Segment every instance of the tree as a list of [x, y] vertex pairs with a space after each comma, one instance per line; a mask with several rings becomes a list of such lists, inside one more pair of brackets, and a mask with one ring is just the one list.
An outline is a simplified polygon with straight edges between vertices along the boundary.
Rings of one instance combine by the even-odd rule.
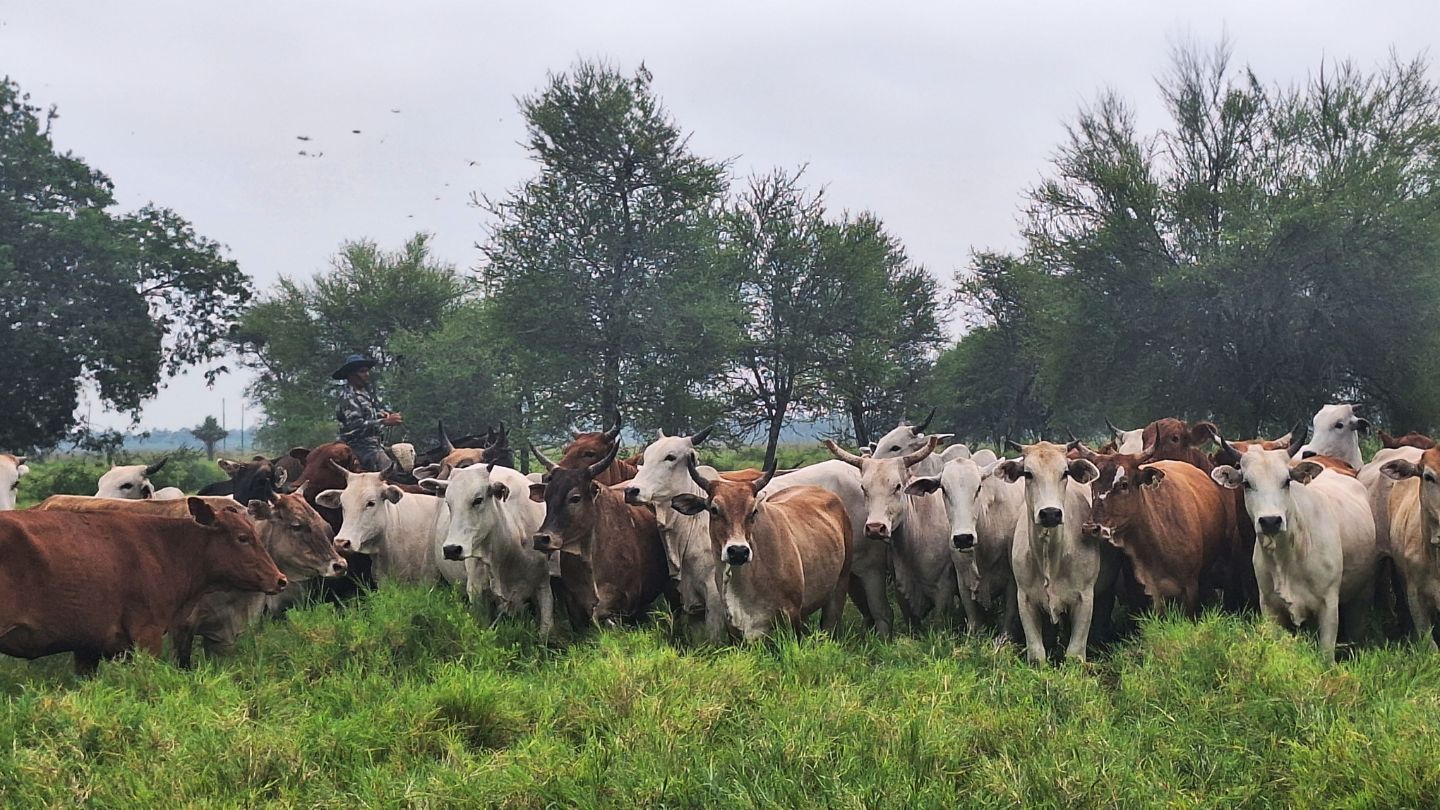
[[204, 444], [207, 458], [213, 461], [215, 457], [215, 446], [229, 436], [229, 431], [221, 427], [213, 416], [207, 416], [202, 424], [187, 431]]
[[825, 221], [823, 194], [809, 194], [799, 185], [800, 175], [781, 170], [754, 178], [727, 214], [724, 260], [730, 275], [740, 278], [742, 299], [750, 316], [730, 378], [729, 409], [743, 431], [763, 430], [767, 445], [765, 466], [773, 465], [781, 429], [788, 420], [826, 410], [823, 385], [825, 365], [831, 361], [844, 321], [839, 317], [845, 301], [843, 278], [833, 272], [843, 264], [827, 260], [827, 249], [833, 251], [840, 234]]
[[[133, 213], [117, 213], [111, 180], [72, 154], [57, 152], [50, 133], [58, 113], [37, 109], [13, 81], [0, 79], [0, 307], [9, 321], [0, 331], [0, 352], [7, 360], [6, 384], [0, 387], [0, 409], [8, 416], [0, 425], [0, 447], [15, 450], [53, 446], [76, 427], [75, 411], [82, 383], [93, 383], [103, 404], [137, 418], [143, 401], [155, 393], [160, 382], [190, 366], [215, 360], [224, 353], [226, 339], [251, 293], [249, 279], [224, 255], [220, 245], [201, 236], [175, 212], [150, 204]], [[227, 369], [218, 365], [205, 371], [209, 380]]]
[[682, 428], [717, 414], [714, 394], [740, 321], [733, 284], [714, 273], [715, 227], [725, 186], [724, 165], [692, 154], [686, 137], [655, 96], [646, 71], [629, 80], [607, 65], [581, 62], [568, 73], [551, 75], [542, 91], [519, 101], [527, 126], [527, 147], [539, 173], [501, 200], [485, 199], [482, 205], [496, 219], [482, 272], [496, 332], [519, 375], [516, 385], [528, 421], [553, 434], [580, 418], [607, 423], [621, 417], [636, 427]]
[[[430, 258], [429, 237], [418, 233], [397, 251], [385, 251], [363, 239], [342, 244], [329, 269], [306, 282], [284, 279], [246, 311], [234, 338], [243, 362], [257, 373], [247, 394], [266, 411], [266, 419], [256, 440], [273, 450], [334, 440], [337, 430], [330, 374], [344, 356], [356, 352], [367, 353], [381, 362], [376, 371], [377, 382], [404, 372], [407, 365], [418, 360], [415, 350], [419, 336], [433, 334], [467, 300], [468, 286], [452, 267]], [[407, 413], [408, 424], [392, 433], [395, 439], [429, 434], [430, 428], [415, 421], [421, 414]], [[403, 413], [404, 391], [385, 385], [384, 390]]]
[[898, 238], [887, 232], [879, 218], [868, 212], [852, 218], [847, 217], [830, 230], [820, 261], [836, 279], [843, 300], [830, 316], [836, 318], [833, 353], [820, 369], [828, 406], [840, 409], [849, 418], [856, 443], [867, 444], [882, 425], [893, 425], [907, 414], [920, 408], [921, 388], [942, 343], [939, 285], [926, 269], [910, 260]]

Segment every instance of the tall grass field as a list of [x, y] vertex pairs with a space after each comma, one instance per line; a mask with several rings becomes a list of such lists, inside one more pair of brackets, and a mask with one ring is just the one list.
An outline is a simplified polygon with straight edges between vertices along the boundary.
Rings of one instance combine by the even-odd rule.
[[1336, 666], [1323, 666], [1309, 639], [1285, 637], [1250, 618], [1146, 619], [1135, 637], [1091, 664], [1036, 668], [988, 640], [940, 630], [881, 642], [848, 618], [838, 634], [719, 649], [673, 643], [668, 619], [540, 644], [525, 621], [486, 630], [451, 591], [394, 587], [344, 609], [318, 604], [261, 626], [230, 655], [185, 672], [148, 657], [103, 666], [97, 679], [77, 682], [64, 655], [36, 662], [0, 660], [0, 796], [5, 806], [453, 807], [1140, 807], [1251, 806], [1435, 807], [1440, 804], [1440, 657], [1408, 646], [1363, 649]]

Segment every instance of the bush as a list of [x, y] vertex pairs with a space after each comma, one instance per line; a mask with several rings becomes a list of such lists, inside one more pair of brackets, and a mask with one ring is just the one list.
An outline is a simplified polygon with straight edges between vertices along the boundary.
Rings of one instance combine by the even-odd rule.
[[[98, 459], [70, 457], [58, 457], [47, 460], [33, 460], [26, 462], [31, 471], [20, 480], [19, 501], [21, 506], [33, 505], [54, 494], [95, 495], [99, 477], [111, 468], [110, 464]], [[123, 456], [116, 459], [116, 464], [150, 464], [166, 456], [170, 460], [151, 480], [157, 489], [174, 486], [191, 495], [208, 484], [228, 478], [215, 462], [210, 461], [197, 451], [183, 448], [165, 453]]]

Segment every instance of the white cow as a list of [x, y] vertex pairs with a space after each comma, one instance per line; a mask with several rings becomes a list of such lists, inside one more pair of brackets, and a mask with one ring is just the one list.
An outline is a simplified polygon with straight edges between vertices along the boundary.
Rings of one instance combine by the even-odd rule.
[[1322, 658], [1333, 662], [1340, 623], [1343, 617], [1350, 638], [1361, 628], [1373, 595], [1371, 590], [1376, 562], [1376, 529], [1365, 488], [1357, 479], [1306, 460], [1291, 465], [1288, 451], [1251, 448], [1241, 456], [1239, 468], [1227, 465], [1214, 468], [1212, 478], [1232, 490], [1244, 486], [1245, 507], [1254, 522], [1257, 541], [1252, 556], [1264, 615], [1282, 627], [1296, 628], [1313, 621], [1318, 625]]
[[444, 501], [432, 495], [407, 494], [398, 487], [384, 483], [380, 473], [354, 473], [336, 465], [346, 476], [346, 488], [325, 490], [316, 496], [318, 506], [342, 511], [342, 524], [334, 539], [338, 548], [371, 556], [376, 580], [381, 583], [391, 581], [426, 584], [441, 582], [457, 583], [467, 581], [464, 563], [442, 560], [439, 547], [443, 533]]
[[1330, 404], [1321, 407], [1314, 417], [1310, 441], [1299, 449], [1299, 457], [1304, 458], [1314, 455], [1326, 455], [1343, 461], [1358, 471], [1363, 465], [1359, 444], [1360, 436], [1369, 432], [1370, 426], [1368, 421], [1356, 415], [1354, 404]]
[[15, 509], [20, 478], [29, 472], [29, 468], [25, 464], [25, 457], [6, 454], [0, 454], [0, 511]]
[[1097, 597], [1110, 589], [1114, 574], [1113, 557], [1082, 535], [1081, 526], [1089, 520], [1092, 508], [1089, 483], [1099, 476], [1098, 469], [1086, 459], [1067, 460], [1064, 445], [1042, 442], [1020, 447], [1021, 458], [1000, 461], [994, 471], [1011, 483], [1024, 481], [1025, 504], [1013, 532], [1011, 563], [1017, 585], [1017, 605], [1030, 662], [1038, 663], [1047, 660], [1042, 621], [1047, 618], [1056, 625], [1068, 616], [1071, 635], [1064, 655], [1084, 662], [1097, 604], [1106, 605], [1109, 601]]
[[[692, 615], [703, 609], [705, 615], [706, 637], [712, 644], [724, 640], [726, 627], [726, 607], [716, 576], [718, 558], [712, 551], [708, 511], [703, 510], [690, 517], [672, 508], [671, 499], [682, 494], [705, 496], [688, 471], [689, 459], [695, 456], [695, 446], [705, 440], [711, 430], [707, 428], [690, 437], [667, 437], [662, 430], [644, 452], [643, 459], [636, 476], [625, 484], [624, 495], [628, 505], [653, 505], [664, 543], [672, 577], [678, 577], [678, 589], [686, 613]], [[720, 475], [707, 469], [704, 473], [712, 480]]]
[[985, 625], [985, 611], [1000, 606], [1000, 621], [994, 622], [1002, 638], [1019, 637], [1015, 581], [1011, 564], [1011, 553], [1016, 525], [1024, 506], [1025, 488], [994, 473], [999, 464], [995, 459], [982, 468], [972, 457], [947, 462], [939, 476], [917, 477], [911, 480], [906, 491], [912, 494], [927, 494], [942, 490], [950, 520], [951, 550], [962, 605], [972, 632]]
[[1125, 430], [1118, 428], [1106, 418], [1105, 422], [1107, 427], [1110, 431], [1116, 447], [1115, 453], [1135, 455], [1140, 454], [1143, 450], [1144, 441], [1143, 437], [1144, 427], [1131, 430]]
[[510, 468], [479, 464], [451, 471], [448, 480], [426, 478], [419, 483], [425, 489], [442, 493], [449, 516], [448, 528], [441, 547], [442, 559], [464, 564], [467, 595], [474, 604], [494, 596], [500, 609], [496, 617], [516, 613], [527, 604], [534, 605], [539, 615], [541, 637], [548, 637], [553, 627], [553, 599], [547, 555], [533, 549], [532, 539], [545, 517], [545, 505], [528, 499], [530, 481], [522, 474]]
[[961, 443], [957, 443], [949, 446], [940, 454], [940, 459], [943, 464], [954, 460], [969, 459], [973, 456], [967, 444]]
[[1418, 641], [1433, 651], [1438, 649], [1433, 633], [1434, 616], [1440, 608], [1440, 448], [1422, 451], [1417, 459], [1395, 458], [1384, 463], [1381, 472], [1386, 479], [1395, 482], [1388, 503], [1388, 521], [1390, 528], [1390, 554], [1404, 579], [1407, 603]]
[[100, 497], [133, 500], [155, 499], [160, 500], [184, 498], [184, 493], [177, 488], [171, 487], [163, 488], [157, 491], [149, 479], [168, 463], [168, 456], [150, 465], [130, 465], [116, 466], [102, 475], [98, 480], [96, 497]]
[[[795, 486], [815, 486], [831, 492], [841, 499], [852, 524], [852, 554], [851, 558], [852, 598], [866, 618], [872, 621], [877, 634], [889, 637], [893, 626], [893, 614], [887, 594], [886, 584], [889, 577], [889, 547], [886, 542], [866, 537], [864, 530], [867, 508], [858, 470], [846, 462], [831, 460], [807, 466], [774, 478], [760, 493], [761, 497]], [[863, 597], [856, 600], [857, 590], [863, 591]], [[711, 474], [702, 467], [703, 474]]]
[[911, 476], [933, 452], [940, 439], [932, 435], [921, 449], [899, 458], [862, 457], [845, 451], [828, 439], [825, 445], [838, 459], [859, 469], [866, 506], [864, 538], [888, 543], [902, 612], [912, 624], [918, 623], [933, 611], [943, 615], [950, 607], [957, 590], [950, 550], [949, 521], [943, 496], [905, 493], [905, 486]]
[[[923, 422], [918, 425], [911, 425], [904, 421], [873, 443], [873, 450], [868, 456], [877, 459], [901, 458], [920, 451], [928, 444], [933, 436], [940, 444], [953, 438], [954, 434], [939, 434], [927, 435], [925, 432], [934, 416], [936, 410], [932, 409]], [[912, 473], [916, 475], [938, 475], [945, 461], [942, 454], [936, 454], [926, 458]]]

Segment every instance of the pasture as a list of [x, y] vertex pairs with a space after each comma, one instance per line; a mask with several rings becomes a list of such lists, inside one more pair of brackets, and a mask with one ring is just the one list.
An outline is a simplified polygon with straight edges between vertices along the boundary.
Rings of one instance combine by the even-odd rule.
[[941, 629], [881, 642], [860, 631], [853, 608], [837, 634], [739, 647], [677, 647], [659, 622], [539, 645], [531, 623], [507, 623], [492, 631], [477, 624], [454, 592], [396, 586], [344, 610], [315, 605], [256, 628], [227, 659], [202, 661], [193, 672], [144, 657], [123, 665], [104, 665], [94, 680], [75, 680], [66, 655], [35, 662], [0, 660], [0, 737], [0, 791], [9, 806], [209, 804], [241, 806], [857, 806], [1435, 806], [1440, 800], [1440, 658], [1410, 645], [1366, 648], [1333, 667], [1319, 663], [1311, 639], [1286, 637], [1254, 620], [1224, 616], [1142, 621], [1138, 635], [1090, 664], [1035, 668], [1017, 650]]

